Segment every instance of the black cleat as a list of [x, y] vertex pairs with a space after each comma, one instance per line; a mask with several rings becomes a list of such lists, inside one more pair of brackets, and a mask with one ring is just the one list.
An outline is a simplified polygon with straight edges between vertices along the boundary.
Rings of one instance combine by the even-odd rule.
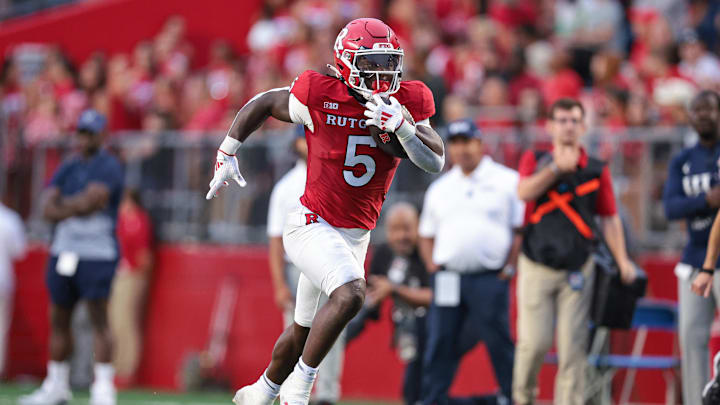
[[703, 405], [720, 405], [720, 351], [715, 356], [713, 360], [713, 379], [709, 382], [707, 384], [703, 390]]

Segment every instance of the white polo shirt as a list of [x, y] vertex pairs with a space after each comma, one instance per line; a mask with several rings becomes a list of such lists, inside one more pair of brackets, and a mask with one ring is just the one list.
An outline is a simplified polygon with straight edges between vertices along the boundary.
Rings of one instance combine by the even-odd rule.
[[420, 237], [434, 238], [433, 261], [449, 270], [460, 272], [468, 272], [480, 269], [500, 269], [505, 264], [513, 239], [513, 229], [523, 225], [525, 205], [517, 196], [517, 185], [520, 177], [517, 172], [493, 161], [490, 157], [485, 156], [473, 172], [466, 176], [457, 165], [430, 185], [426, 193], [419, 226]]
[[293, 168], [282, 177], [274, 187], [272, 191], [268, 210], [267, 231], [268, 237], [282, 237], [286, 216], [294, 207], [298, 206], [300, 198], [304, 192], [306, 182], [307, 170], [305, 161], [300, 159]]

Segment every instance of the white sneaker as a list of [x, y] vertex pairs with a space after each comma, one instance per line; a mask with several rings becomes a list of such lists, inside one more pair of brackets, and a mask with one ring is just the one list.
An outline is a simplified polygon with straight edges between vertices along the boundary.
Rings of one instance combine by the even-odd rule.
[[237, 405], [271, 405], [275, 402], [275, 397], [270, 397], [254, 384], [243, 387], [237, 391], [233, 399], [233, 403]]
[[72, 398], [72, 393], [68, 387], [60, 387], [46, 379], [43, 383], [40, 388], [29, 394], [21, 396], [18, 400], [18, 405], [63, 405], [69, 402]]
[[308, 405], [314, 381], [308, 382], [296, 374], [298, 373], [294, 370], [288, 377], [282, 385], [280, 391], [280, 405]]
[[116, 405], [117, 399], [117, 393], [115, 388], [113, 384], [105, 382], [99, 383], [93, 383], [90, 389], [90, 398], [89, 405]]

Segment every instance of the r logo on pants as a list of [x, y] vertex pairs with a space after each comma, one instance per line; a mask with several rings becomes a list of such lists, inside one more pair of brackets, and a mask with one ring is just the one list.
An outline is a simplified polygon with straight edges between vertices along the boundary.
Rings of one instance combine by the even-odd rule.
[[314, 223], [318, 223], [318, 214], [312, 213], [307, 213], [306, 215], [305, 213], [306, 219], [306, 225], [308, 225]]

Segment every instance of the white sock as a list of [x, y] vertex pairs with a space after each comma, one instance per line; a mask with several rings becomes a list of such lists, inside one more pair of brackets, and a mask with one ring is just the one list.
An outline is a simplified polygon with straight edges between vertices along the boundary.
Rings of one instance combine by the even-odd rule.
[[280, 385], [275, 383], [269, 379], [266, 375], [267, 369], [261, 376], [255, 384], [259, 387], [270, 397], [274, 398], [278, 396], [280, 389]]
[[301, 357], [296, 365], [295, 370], [306, 382], [310, 382], [314, 381], [318, 371], [318, 368], [314, 368], [309, 366], [305, 363]]
[[115, 371], [113, 365], [110, 363], [95, 363], [94, 368], [94, 383], [97, 383], [114, 385], [114, 379]]
[[56, 361], [49, 361], [47, 366], [48, 372], [46, 379], [56, 386], [69, 389], [69, 375], [70, 369], [69, 362], [65, 361], [60, 362]]

